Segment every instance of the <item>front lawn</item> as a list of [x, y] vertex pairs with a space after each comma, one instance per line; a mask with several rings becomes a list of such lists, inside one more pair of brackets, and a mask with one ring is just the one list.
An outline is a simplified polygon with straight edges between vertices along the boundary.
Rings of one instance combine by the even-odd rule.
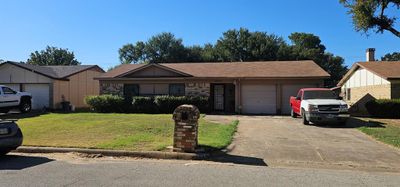
[[379, 127], [373, 127], [367, 126], [359, 127], [358, 129], [366, 134], [367, 134], [373, 137], [378, 140], [383, 142], [400, 148], [400, 120], [390, 119], [373, 119], [371, 120], [376, 121], [380, 124]]
[[[173, 143], [173, 135], [174, 123], [172, 119], [172, 115], [166, 114], [159, 114], [155, 115], [145, 114], [112, 114], [90, 113], [57, 114], [53, 113], [36, 117], [21, 119], [18, 123], [24, 135], [24, 140], [23, 145], [30, 146], [43, 146], [66, 147], [116, 149], [142, 151], [162, 150]], [[219, 149], [225, 147], [230, 144], [238, 122], [235, 121], [230, 124], [220, 124], [206, 121], [202, 117], [199, 122], [199, 144], [205, 146]]]

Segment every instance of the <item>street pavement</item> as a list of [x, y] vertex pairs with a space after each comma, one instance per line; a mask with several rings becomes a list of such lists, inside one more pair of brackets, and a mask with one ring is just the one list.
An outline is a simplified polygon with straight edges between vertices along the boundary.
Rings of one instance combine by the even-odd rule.
[[259, 165], [235, 164], [223, 162], [209, 161], [158, 160], [123, 158], [113, 158], [109, 157], [91, 158], [70, 153], [64, 154], [27, 154], [15, 153], [0, 158], [0, 186], [400, 186], [400, 173], [351, 171], [345, 170], [310, 169], [298, 168], [269, 167], [265, 165]]

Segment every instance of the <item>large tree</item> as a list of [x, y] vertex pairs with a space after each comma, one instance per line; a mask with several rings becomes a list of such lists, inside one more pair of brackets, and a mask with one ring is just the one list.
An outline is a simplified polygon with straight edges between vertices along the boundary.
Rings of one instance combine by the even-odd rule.
[[172, 33], [164, 33], [154, 36], [145, 42], [140, 41], [135, 44], [128, 44], [123, 46], [119, 51], [121, 63], [164, 62], [162, 63], [177, 62], [217, 62], [260, 61], [291, 60], [313, 60], [331, 75], [331, 79], [327, 81], [327, 85], [334, 86], [341, 78], [348, 68], [343, 65], [344, 59], [327, 52], [319, 37], [312, 34], [304, 33], [292, 33], [289, 37], [291, 44], [286, 43], [284, 39], [275, 35], [264, 32], [252, 32], [244, 28], [236, 29], [225, 31], [220, 39], [214, 44], [206, 44], [203, 46], [184, 46], [181, 39], [176, 39]]
[[398, 11], [400, 7], [400, 0], [339, 0], [343, 5], [349, 9], [348, 13], [352, 16], [354, 26], [356, 31], [360, 32], [368, 33], [369, 30], [373, 30], [377, 33], [382, 33], [386, 30], [394, 34], [395, 36], [400, 37], [400, 32], [398, 28], [395, 28], [397, 19], [400, 12]]
[[388, 53], [386, 54], [382, 57], [381, 58], [382, 61], [400, 61], [400, 52], [395, 52], [391, 53]]
[[294, 58], [297, 60], [312, 60], [317, 63], [317, 64], [331, 75], [330, 79], [326, 80], [326, 85], [331, 86], [335, 86], [336, 84], [342, 77], [347, 71], [347, 67], [344, 64], [344, 59], [338, 56], [332, 54], [325, 51], [326, 47], [322, 44], [319, 37], [312, 34], [306, 33], [295, 33], [290, 34], [289, 38], [293, 44], [291, 46], [292, 50], [292, 54], [290, 58]]
[[277, 36], [272, 34], [268, 34], [265, 32], [251, 32], [247, 29], [241, 28], [238, 30], [235, 29], [224, 32], [222, 37], [218, 40], [215, 47], [219, 54], [221, 59], [225, 61], [247, 61], [276, 60], [279, 49], [281, 45], [285, 44], [283, 38]]
[[45, 50], [37, 51], [34, 52], [30, 54], [30, 58], [27, 61], [28, 64], [41, 65], [77, 65], [81, 64], [77, 59], [76, 61], [75, 56], [73, 52], [68, 51], [68, 49], [66, 49], [54, 47], [47, 46]]
[[127, 44], [123, 46], [123, 47], [119, 49], [120, 61], [123, 63], [132, 63], [155, 62], [159, 63], [170, 62], [179, 62], [187, 58], [187, 52], [182, 42], [182, 39], [178, 39], [171, 33], [166, 32], [154, 36], [150, 38], [147, 42], [140, 41], [135, 44]]

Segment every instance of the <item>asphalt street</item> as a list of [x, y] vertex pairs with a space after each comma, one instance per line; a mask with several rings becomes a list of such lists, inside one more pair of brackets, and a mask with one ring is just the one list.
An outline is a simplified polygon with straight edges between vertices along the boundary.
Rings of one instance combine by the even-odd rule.
[[123, 159], [107, 158], [81, 158], [71, 154], [46, 155], [28, 154], [14, 154], [0, 158], [0, 186], [400, 186], [400, 173], [367, 172], [343, 170], [288, 168], [269, 167], [265, 165], [256, 165], [237, 164], [208, 161], [151, 160], [145, 159], [135, 159], [127, 158]]

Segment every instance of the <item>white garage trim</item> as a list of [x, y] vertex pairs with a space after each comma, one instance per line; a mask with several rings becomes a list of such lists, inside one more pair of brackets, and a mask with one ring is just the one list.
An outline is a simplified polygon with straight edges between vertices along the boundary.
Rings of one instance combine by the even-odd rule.
[[276, 85], [272, 84], [242, 84], [241, 87], [242, 110], [242, 113], [249, 114], [276, 114]]
[[50, 85], [48, 84], [23, 84], [23, 91], [32, 94], [32, 109], [38, 109], [49, 108], [50, 104]]

